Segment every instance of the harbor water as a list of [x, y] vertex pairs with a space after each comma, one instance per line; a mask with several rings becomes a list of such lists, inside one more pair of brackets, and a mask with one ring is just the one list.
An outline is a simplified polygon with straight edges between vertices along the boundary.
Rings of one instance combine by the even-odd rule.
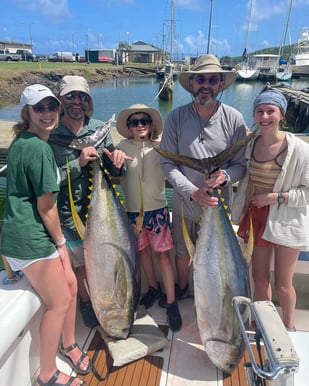
[[[153, 107], [159, 109], [164, 119], [171, 109], [191, 101], [191, 95], [183, 89], [177, 79], [174, 84], [174, 89], [173, 100], [170, 102], [158, 100], [157, 96], [159, 89], [159, 81], [154, 77], [129, 77], [109, 80], [92, 88], [91, 93], [93, 97], [94, 105], [94, 118], [104, 120], [109, 120], [113, 113], [117, 115], [119, 111], [133, 104], [142, 103]], [[226, 103], [236, 108], [243, 114], [248, 127], [253, 128], [252, 105], [255, 98], [265, 85], [265, 82], [257, 81], [246, 82], [236, 81], [227, 89], [222, 94], [220, 98], [222, 102]], [[18, 105], [12, 105], [4, 108], [0, 108], [0, 120], [5, 121], [15, 121], [19, 119], [20, 109]], [[289, 82], [286, 82], [285, 85], [298, 90], [304, 88], [309, 87], [309, 79], [304, 78], [302, 79], [293, 79]]]

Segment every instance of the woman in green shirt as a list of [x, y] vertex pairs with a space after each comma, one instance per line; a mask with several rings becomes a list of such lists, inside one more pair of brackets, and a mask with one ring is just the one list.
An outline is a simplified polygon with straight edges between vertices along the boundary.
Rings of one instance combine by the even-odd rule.
[[1, 252], [6, 257], [13, 271], [22, 270], [44, 303], [45, 311], [42, 317], [40, 328], [40, 372], [37, 382], [38, 386], [67, 385], [85, 385], [83, 381], [59, 371], [56, 365], [56, 357], [60, 338], [62, 338], [61, 353], [70, 360], [77, 373], [85, 374], [91, 370], [92, 365], [89, 357], [80, 350], [75, 341], [75, 324], [77, 285], [76, 278], [72, 270], [66, 247], [66, 242], [61, 229], [56, 203], [56, 195], [59, 190], [57, 179], [57, 169], [52, 150], [47, 143], [50, 132], [58, 123], [60, 108], [60, 102], [48, 88], [39, 84], [26, 87], [21, 97], [21, 120], [13, 128], [15, 138], [10, 147], [8, 155], [7, 192], [5, 214], [2, 229]]

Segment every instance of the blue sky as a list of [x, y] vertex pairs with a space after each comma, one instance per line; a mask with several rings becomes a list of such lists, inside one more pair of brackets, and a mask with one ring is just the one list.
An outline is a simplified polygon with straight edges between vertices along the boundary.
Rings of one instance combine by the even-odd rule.
[[[0, 40], [18, 41], [28, 43], [33, 42], [34, 47], [33, 51], [38, 54], [50, 54], [57, 51], [75, 51], [83, 55], [87, 45], [90, 49], [105, 48], [117, 48], [118, 41], [134, 42], [140, 40], [162, 48], [163, 41], [169, 42], [170, 8], [170, 0], [5, 0], [1, 0]], [[245, 45], [248, 27], [249, 0], [213, 0], [212, 26], [210, 47], [209, 51], [218, 56], [237, 56], [242, 54]], [[173, 52], [179, 59], [188, 55], [196, 56], [205, 53], [208, 46], [207, 41], [211, 0], [174, 0], [174, 39]], [[249, 51], [280, 45], [286, 23], [290, 0], [253, 0], [253, 9], [251, 18], [249, 40]], [[302, 28], [309, 27], [309, 0], [294, 0], [291, 13], [286, 43], [297, 41]]]

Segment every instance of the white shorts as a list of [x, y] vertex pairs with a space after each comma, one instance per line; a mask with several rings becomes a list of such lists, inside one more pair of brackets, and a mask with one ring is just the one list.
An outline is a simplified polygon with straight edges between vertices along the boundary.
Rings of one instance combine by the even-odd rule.
[[55, 252], [48, 256], [42, 258], [30, 260], [20, 259], [12, 257], [6, 257], [7, 260], [11, 268], [14, 272], [23, 270], [24, 269], [34, 263], [41, 260], [51, 259], [59, 257], [59, 255], [57, 251], [55, 251]]

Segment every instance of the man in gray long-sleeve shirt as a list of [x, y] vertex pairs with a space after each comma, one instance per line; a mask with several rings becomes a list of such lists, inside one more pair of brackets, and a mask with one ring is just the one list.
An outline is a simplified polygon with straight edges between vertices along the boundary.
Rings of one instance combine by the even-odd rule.
[[[214, 156], [239, 140], [246, 135], [246, 126], [243, 116], [235, 109], [222, 103], [218, 97], [236, 78], [236, 73], [232, 71], [224, 71], [216, 57], [212, 55], [205, 55], [198, 58], [192, 70], [180, 73], [179, 82], [192, 96], [192, 102], [171, 111], [167, 117], [165, 122], [161, 144], [161, 148], [168, 151], [200, 159]], [[190, 267], [189, 256], [183, 237], [181, 216], [182, 204], [184, 209], [184, 216], [191, 240], [195, 243], [197, 239], [197, 234], [203, 206], [215, 206], [218, 202], [217, 198], [208, 194], [214, 188], [221, 185], [223, 195], [229, 204], [231, 198], [232, 184], [238, 180], [244, 175], [246, 166], [244, 155], [245, 147], [239, 152], [222, 167], [213, 173], [206, 182], [204, 174], [174, 162], [161, 156], [161, 165], [166, 178], [174, 188], [173, 199], [173, 222], [174, 240], [176, 247], [176, 266], [178, 282], [175, 287], [175, 294], [178, 299], [186, 297], [188, 293], [188, 276]], [[159, 304], [164, 308], [165, 304], [164, 297]]]

